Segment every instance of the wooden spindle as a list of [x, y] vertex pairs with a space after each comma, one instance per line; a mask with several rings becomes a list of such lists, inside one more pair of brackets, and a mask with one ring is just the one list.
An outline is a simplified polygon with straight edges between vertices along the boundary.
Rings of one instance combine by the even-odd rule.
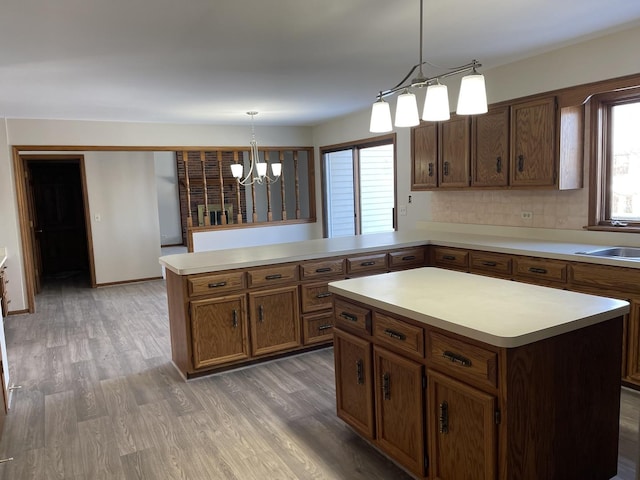
[[298, 161], [298, 151], [294, 151], [293, 154], [294, 169], [295, 181], [295, 195], [296, 215], [296, 219], [301, 219], [300, 200], [299, 180]]
[[281, 168], [280, 184], [281, 190], [282, 210], [281, 215], [283, 220], [287, 220], [286, 203], [285, 194], [284, 171], [285, 171], [284, 166], [284, 151], [279, 151], [279, 160], [282, 167]]
[[[257, 208], [256, 201], [256, 183], [252, 183], [251, 185], [252, 201], [252, 219], [255, 224], [258, 220]], [[249, 154], [249, 158], [251, 159], [251, 151]], [[257, 159], [254, 160], [257, 161]]]
[[186, 190], [187, 210], [187, 227], [189, 228], [193, 226], [193, 222], [191, 212], [191, 195], [189, 174], [188, 167], [188, 151], [183, 151], [183, 160], [185, 172], [185, 186]]
[[206, 171], [206, 156], [204, 151], [200, 151], [200, 158], [202, 173], [202, 179], [204, 202], [204, 214], [203, 212], [204, 220], [204, 226], [211, 226], [209, 209], [208, 194], [207, 182]]
[[[242, 220], [241, 199], [241, 194], [240, 190], [244, 187], [238, 183], [237, 182], [236, 188], [237, 214], [236, 219], [237, 217], [237, 222], [238, 224], [242, 224]], [[234, 149], [233, 154], [233, 159], [234, 163], [238, 163], [238, 151]]]
[[219, 178], [220, 192], [221, 210], [221, 214], [220, 221], [223, 226], [229, 223], [227, 217], [225, 206], [224, 185], [222, 165], [223, 161], [223, 156], [222, 151], [218, 151], [217, 159], [218, 161], [218, 168]]
[[[271, 190], [270, 183], [267, 178], [265, 178], [267, 198], [267, 221], [269, 222], [273, 220], [272, 208], [271, 203]], [[266, 177], [268, 177], [269, 173], [269, 152], [265, 150], [264, 154], [265, 158], [265, 163], [267, 164], [267, 168]]]

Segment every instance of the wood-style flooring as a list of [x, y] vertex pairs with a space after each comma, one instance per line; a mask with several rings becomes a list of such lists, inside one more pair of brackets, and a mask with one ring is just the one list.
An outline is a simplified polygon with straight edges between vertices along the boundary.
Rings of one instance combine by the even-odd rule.
[[[15, 392], [0, 444], [0, 458], [13, 457], [11, 462], [0, 464], [0, 480], [187, 479], [191, 480], [226, 479], [246, 480], [305, 479], [407, 479], [411, 478], [354, 433], [336, 417], [332, 349], [326, 349], [231, 372], [185, 382], [171, 364], [165, 288], [163, 280], [95, 289], [68, 282], [48, 286], [37, 298], [37, 314], [8, 317], [5, 325], [13, 383], [23, 386]], [[640, 394], [623, 389], [618, 479], [635, 480]]]

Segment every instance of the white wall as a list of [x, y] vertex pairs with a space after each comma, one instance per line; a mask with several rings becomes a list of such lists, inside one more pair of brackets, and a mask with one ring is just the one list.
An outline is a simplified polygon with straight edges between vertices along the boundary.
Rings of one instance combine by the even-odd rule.
[[160, 241], [162, 246], [182, 244], [182, 238], [177, 171], [176, 156], [174, 152], [165, 151], [167, 152], [154, 152], [154, 161], [157, 191], [157, 200], [159, 217]]

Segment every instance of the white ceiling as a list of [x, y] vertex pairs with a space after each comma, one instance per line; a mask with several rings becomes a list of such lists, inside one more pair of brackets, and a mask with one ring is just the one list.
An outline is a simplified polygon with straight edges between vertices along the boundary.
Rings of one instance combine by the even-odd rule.
[[[2, 0], [0, 11], [0, 117], [72, 119], [182, 123], [238, 124], [247, 122], [246, 110], [257, 110], [256, 124], [309, 126], [365, 107], [375, 100], [375, 92], [394, 86], [419, 59], [419, 0]], [[488, 68], [588, 38], [640, 24], [640, 0], [425, 0], [424, 58], [437, 65], [455, 66], [476, 58]], [[443, 71], [425, 70], [428, 76]]]

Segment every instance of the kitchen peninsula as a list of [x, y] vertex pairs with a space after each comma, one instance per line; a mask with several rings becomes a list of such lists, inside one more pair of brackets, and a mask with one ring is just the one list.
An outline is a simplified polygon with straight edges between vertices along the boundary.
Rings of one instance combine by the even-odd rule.
[[629, 302], [435, 268], [421, 268], [376, 276], [331, 282], [328, 290], [334, 294], [336, 328], [335, 333], [336, 392], [338, 415], [363, 436], [416, 476], [437, 479], [608, 479], [616, 475], [623, 315], [629, 312]]

